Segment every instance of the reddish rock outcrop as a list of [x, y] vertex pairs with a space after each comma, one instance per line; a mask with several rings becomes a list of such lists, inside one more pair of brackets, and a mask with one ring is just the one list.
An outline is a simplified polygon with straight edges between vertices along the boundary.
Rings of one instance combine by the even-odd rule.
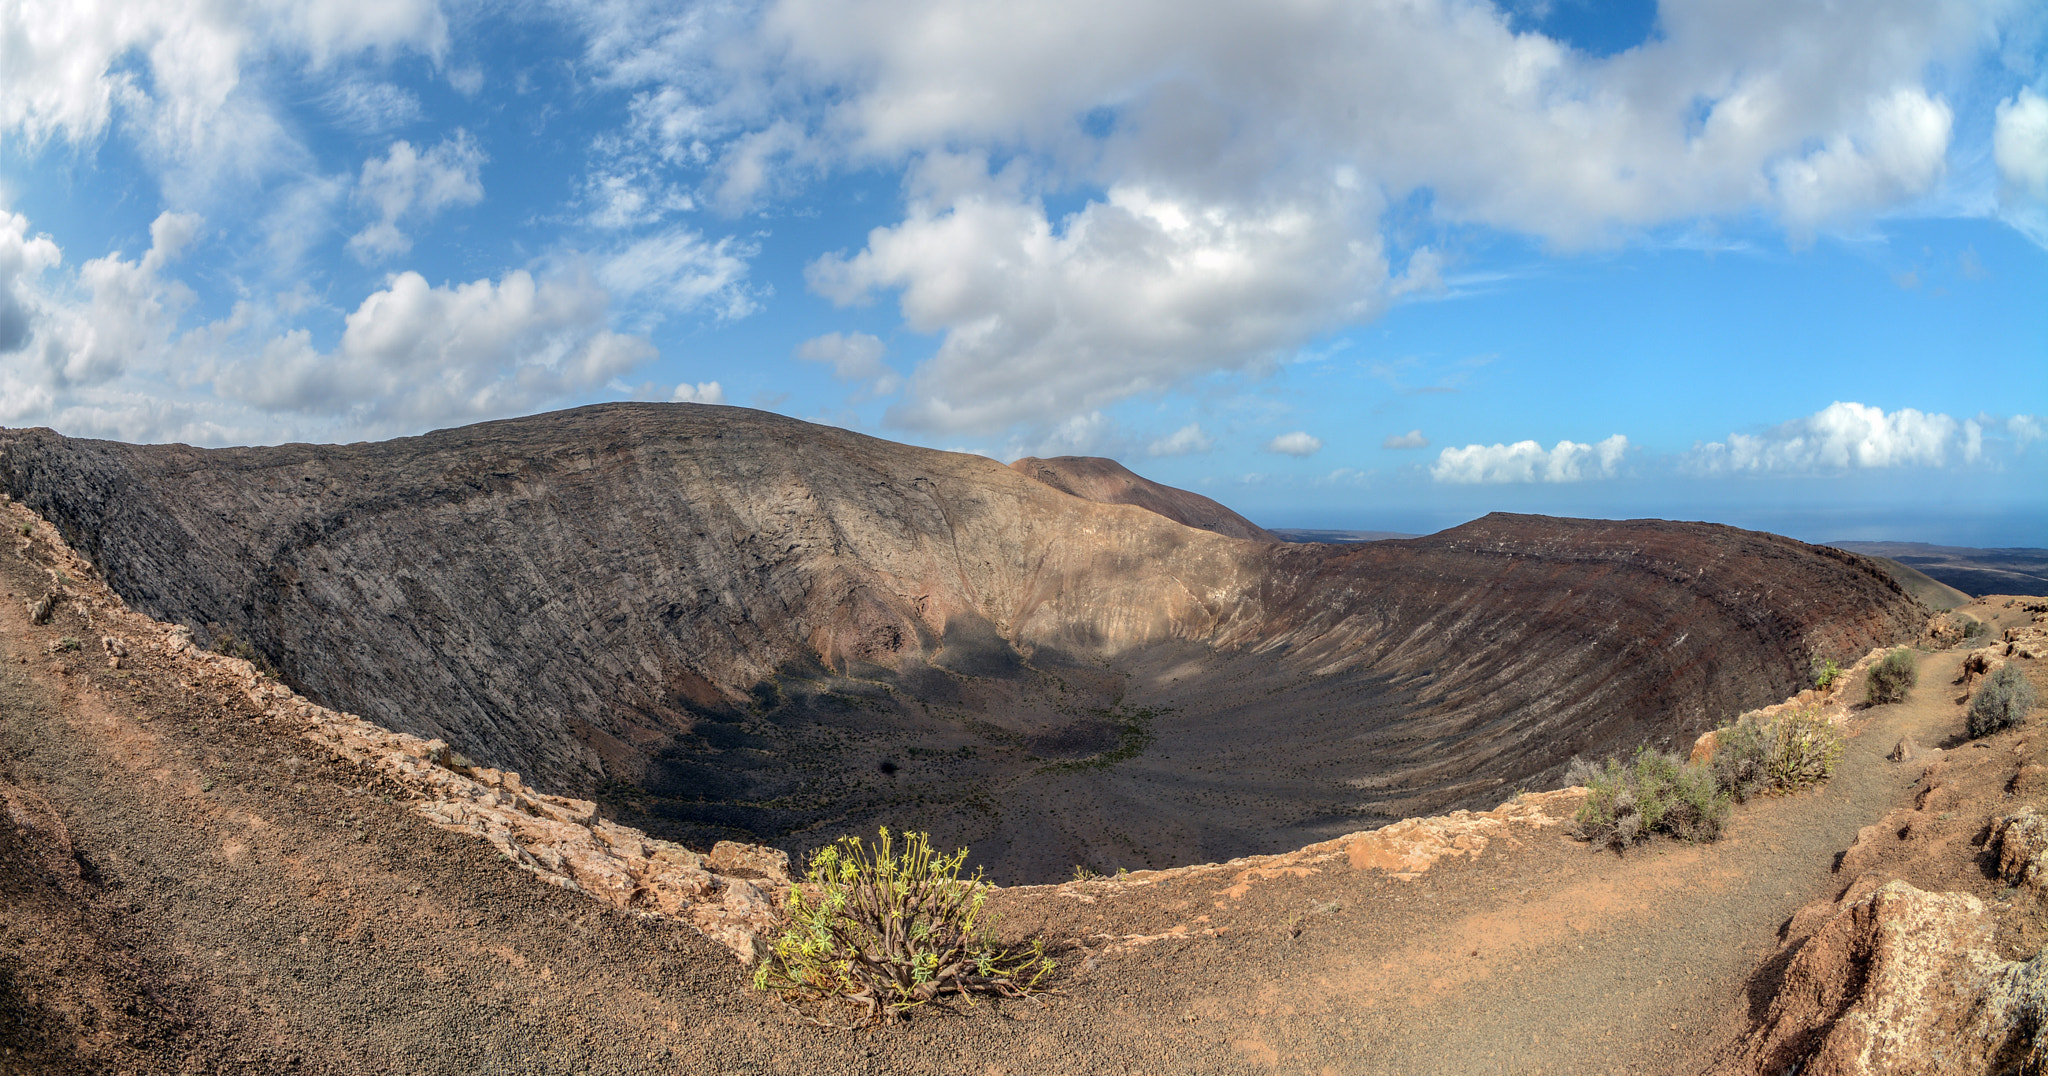
[[1967, 1076], [2016, 1070], [2034, 1071], [2044, 1058], [2032, 1040], [2048, 1007], [2048, 958], [2019, 962], [2001, 960], [1991, 953], [1992, 923], [1982, 900], [1964, 893], [1926, 893], [1900, 880], [1877, 886], [1873, 875], [1852, 888], [1834, 906], [1802, 912], [1801, 917], [1827, 916], [1825, 923], [1797, 949], [1756, 1039], [1747, 1050], [1750, 1069], [1759, 1072], [1797, 1071], [1804, 1076]]

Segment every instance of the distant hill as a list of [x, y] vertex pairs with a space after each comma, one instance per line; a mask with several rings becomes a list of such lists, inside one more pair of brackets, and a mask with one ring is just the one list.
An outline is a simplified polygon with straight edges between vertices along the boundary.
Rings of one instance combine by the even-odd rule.
[[1064, 456], [1046, 459], [1027, 456], [1010, 464], [1010, 468], [1062, 492], [1099, 503], [1134, 505], [1194, 528], [1230, 537], [1275, 542], [1276, 536], [1208, 497], [1148, 480], [1128, 470], [1115, 460], [1098, 457]]
[[[1994, 594], [2048, 594], [2048, 548], [1981, 548], [1941, 546], [1914, 542], [1880, 541], [1839, 541], [1825, 544], [1842, 549], [1887, 559], [1973, 597]], [[1912, 589], [1902, 578], [1901, 585]]]
[[1882, 556], [1871, 556], [1871, 559], [1882, 565], [1909, 594], [1935, 610], [1949, 610], [1970, 603], [1974, 598], [1960, 590], [1932, 578], [1906, 564]]
[[1269, 529], [1269, 533], [1286, 542], [1295, 543], [1319, 543], [1342, 544], [1416, 538], [1420, 535], [1401, 532], [1310, 529]]

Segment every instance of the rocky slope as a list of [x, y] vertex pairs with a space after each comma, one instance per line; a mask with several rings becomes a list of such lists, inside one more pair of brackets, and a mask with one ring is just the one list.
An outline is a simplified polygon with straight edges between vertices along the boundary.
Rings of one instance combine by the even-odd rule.
[[1572, 755], [1690, 739], [1729, 715], [1795, 692], [1821, 657], [1846, 660], [1917, 631], [1925, 611], [1860, 556], [1715, 525], [1492, 516], [1427, 538], [1342, 547], [1241, 540], [1195, 528], [1074, 481], [1108, 469], [1052, 460], [1043, 468], [1084, 497], [981, 457], [923, 450], [739, 408], [610, 404], [374, 444], [205, 450], [67, 439], [44, 429], [0, 433], [0, 486], [44, 515], [137, 610], [190, 627], [201, 644], [244, 647], [311, 699], [456, 750], [552, 793], [598, 794], [627, 820], [692, 843], [751, 836], [796, 850], [884, 820], [972, 846], [1001, 879], [1016, 880], [1280, 851], [1410, 815], [1495, 804], [1516, 786], [1545, 787]]

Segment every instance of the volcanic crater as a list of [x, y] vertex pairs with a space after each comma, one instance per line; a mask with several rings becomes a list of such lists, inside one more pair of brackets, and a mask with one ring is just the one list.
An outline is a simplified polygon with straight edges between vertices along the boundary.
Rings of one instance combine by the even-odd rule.
[[369, 444], [212, 449], [71, 439], [43, 429], [0, 432], [0, 488], [48, 519], [133, 608], [255, 657], [301, 694], [389, 728], [445, 740], [476, 764], [518, 771], [536, 788], [595, 797], [622, 822], [696, 846], [731, 837], [803, 850], [880, 823], [930, 831], [942, 845], [967, 844], [996, 881], [1027, 882], [1283, 851], [1410, 816], [1496, 804], [1517, 788], [1551, 788], [1572, 756], [1682, 743], [1738, 713], [1796, 693], [1822, 659], [1848, 660], [1918, 632], [1927, 611], [1859, 554], [1713, 524], [1492, 515], [1427, 537], [1349, 545], [1287, 544], [1212, 500], [1147, 481], [1106, 459], [996, 461], [917, 448], [743, 408], [610, 403]]

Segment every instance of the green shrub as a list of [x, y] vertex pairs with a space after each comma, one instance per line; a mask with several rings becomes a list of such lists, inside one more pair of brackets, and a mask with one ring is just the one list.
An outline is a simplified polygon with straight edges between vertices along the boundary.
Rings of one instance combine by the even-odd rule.
[[1843, 670], [1834, 660], [1830, 659], [1820, 663], [1815, 672], [1815, 685], [1817, 689], [1826, 690], [1840, 678]]
[[1903, 702], [1908, 690], [1917, 683], [1917, 671], [1912, 653], [1903, 647], [1888, 653], [1869, 670], [1866, 686], [1866, 702], [1871, 705]]
[[1991, 629], [1987, 622], [1970, 617], [1965, 616], [1966, 623], [1963, 634], [1965, 640], [1981, 637], [1989, 634]]
[[1677, 755], [1644, 747], [1627, 763], [1611, 758], [1600, 768], [1575, 759], [1567, 779], [1590, 790], [1574, 819], [1582, 838], [1620, 851], [1660, 833], [1688, 841], [1709, 841], [1718, 837], [1730, 811], [1730, 801], [1706, 767], [1686, 765]]
[[1992, 672], [1972, 698], [1968, 714], [1969, 736], [1978, 738], [2022, 724], [2036, 702], [2033, 685], [2017, 665], [2007, 664]]
[[1709, 766], [1718, 789], [1738, 802], [1761, 793], [1801, 791], [1831, 776], [1845, 746], [1841, 732], [1814, 710], [1801, 710], [1762, 721], [1747, 716], [1717, 731], [1715, 750]]
[[755, 987], [780, 992], [797, 1003], [849, 1003], [861, 1013], [850, 1025], [812, 1016], [815, 1023], [852, 1027], [905, 1017], [909, 1011], [950, 993], [972, 1003], [975, 994], [1025, 998], [1042, 992], [1037, 984], [1056, 967], [1039, 939], [1020, 950], [999, 947], [993, 940], [993, 920], [983, 911], [988, 889], [979, 872], [969, 879], [959, 877], [968, 851], [963, 848], [948, 857], [934, 852], [925, 833], [905, 832], [899, 855], [886, 826], [872, 847], [850, 836], [815, 852], [802, 887], [792, 889], [787, 910], [790, 926], [756, 970]]

